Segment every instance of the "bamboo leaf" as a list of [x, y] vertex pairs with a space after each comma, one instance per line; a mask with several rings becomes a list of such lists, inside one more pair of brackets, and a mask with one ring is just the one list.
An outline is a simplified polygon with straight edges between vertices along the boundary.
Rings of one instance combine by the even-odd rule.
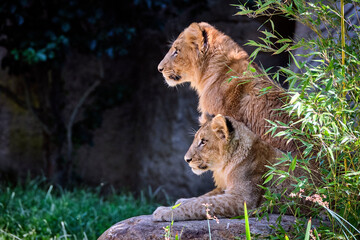
[[297, 159], [295, 156], [291, 163], [289, 167], [289, 170], [294, 171], [296, 166], [297, 160]]
[[269, 19], [271, 26], [272, 31], [275, 31], [274, 22], [270, 19]]
[[277, 38], [275, 39], [279, 38], [273, 34], [272, 33], [265, 30], [266, 31], [260, 31], [265, 35], [267, 36], [265, 37], [272, 38]]
[[272, 42], [268, 39], [260, 37], [258, 38], [260, 39], [265, 43], [270, 44], [268, 45], [273, 45], [273, 42]]
[[265, 184], [269, 182], [273, 177], [275, 175], [269, 175], [266, 179], [263, 184]]
[[290, 44], [289, 45], [288, 43], [284, 45], [274, 53], [273, 52], [274, 55], [282, 53], [284, 50], [288, 48]]
[[291, 99], [289, 103], [292, 104], [297, 100], [300, 95], [298, 92], [294, 94]]
[[298, 62], [290, 50], [289, 53], [292, 58], [293, 62], [294, 62], [298, 69], [302, 69], [301, 68]]
[[328, 82], [325, 89], [327, 91], [329, 91], [333, 84], [333, 80], [331, 77], [328, 81]]
[[276, 42], [276, 43], [280, 43], [293, 42], [291, 39], [284, 38], [286, 39], [281, 39], [277, 41]]
[[255, 49], [252, 53], [249, 58], [251, 59], [255, 59], [257, 55], [261, 49], [260, 48], [256, 48], [258, 49]]

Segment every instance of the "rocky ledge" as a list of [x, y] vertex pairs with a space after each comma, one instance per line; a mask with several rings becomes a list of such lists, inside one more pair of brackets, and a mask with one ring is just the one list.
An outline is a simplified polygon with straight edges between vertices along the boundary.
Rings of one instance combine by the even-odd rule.
[[[171, 224], [168, 222], [153, 222], [151, 215], [145, 215], [128, 219], [115, 224], [102, 234], [97, 240], [123, 240], [127, 239], [136, 240], [164, 240], [165, 228]], [[244, 239], [245, 233], [245, 224], [244, 220], [232, 219], [220, 219], [218, 224], [215, 220], [210, 220], [210, 230], [212, 239], [233, 239], [236, 237], [240, 237], [240, 239]], [[209, 239], [209, 229], [207, 220], [198, 220], [196, 221], [183, 221], [175, 222], [171, 228], [172, 240], [177, 233], [180, 237], [180, 239], [193, 239], [197, 240], [204, 239]], [[259, 221], [255, 218], [250, 218], [249, 221], [250, 229], [251, 233], [259, 236], [258, 240], [261, 236], [267, 236], [273, 234], [273, 229], [269, 226], [275, 225], [278, 215], [274, 214], [270, 214], [268, 222], [265, 218]], [[292, 224], [296, 221], [293, 216], [283, 216], [281, 225], [286, 232], [290, 232]]]

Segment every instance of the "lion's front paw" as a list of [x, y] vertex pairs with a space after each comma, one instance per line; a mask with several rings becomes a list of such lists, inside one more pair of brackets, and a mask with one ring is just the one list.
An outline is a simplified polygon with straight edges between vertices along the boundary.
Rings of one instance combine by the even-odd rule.
[[153, 221], [171, 221], [172, 215], [172, 211], [171, 207], [167, 207], [161, 206], [154, 211], [152, 215]]

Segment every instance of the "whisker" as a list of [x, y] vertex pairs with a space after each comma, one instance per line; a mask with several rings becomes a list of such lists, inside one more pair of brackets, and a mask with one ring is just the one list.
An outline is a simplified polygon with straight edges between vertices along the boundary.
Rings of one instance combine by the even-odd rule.
[[194, 137], [197, 131], [198, 130], [196, 130], [193, 128], [191, 128], [188, 132], [189, 135], [193, 137]]
[[173, 40], [169, 40], [167, 44], [168, 47], [171, 48], [173, 44], [176, 39], [174, 38], [171, 39]]

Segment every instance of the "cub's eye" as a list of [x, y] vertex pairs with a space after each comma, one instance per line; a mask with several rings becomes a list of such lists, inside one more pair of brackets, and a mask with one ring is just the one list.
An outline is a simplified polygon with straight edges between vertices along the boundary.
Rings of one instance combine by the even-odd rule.
[[198, 147], [205, 145], [205, 143], [208, 141], [202, 138], [199, 142], [198, 145]]

